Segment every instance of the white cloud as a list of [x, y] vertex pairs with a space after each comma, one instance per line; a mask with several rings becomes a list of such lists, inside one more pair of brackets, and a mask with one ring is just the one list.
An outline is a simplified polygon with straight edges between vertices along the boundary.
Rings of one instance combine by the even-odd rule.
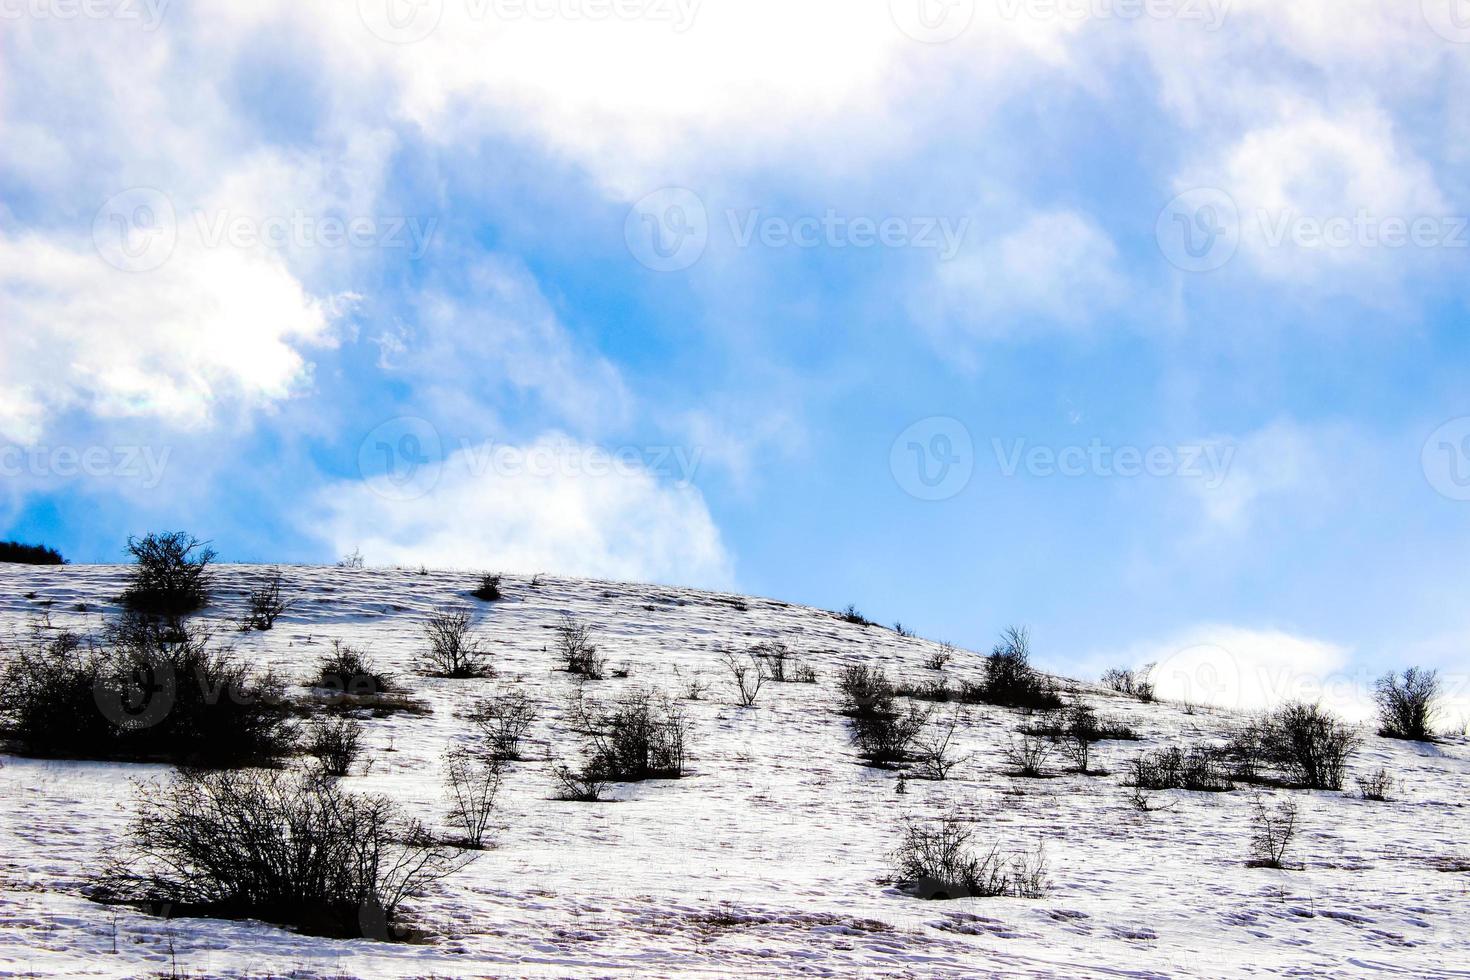
[[1260, 629], [1221, 624], [1203, 624], [1157, 642], [1146, 643], [1110, 660], [1135, 667], [1156, 664], [1152, 675], [1161, 698], [1242, 711], [1254, 711], [1274, 707], [1291, 700], [1318, 703], [1355, 721], [1372, 717], [1371, 680], [1352, 665], [1352, 651], [1334, 643], [1274, 629]]
[[163, 266], [143, 274], [109, 267], [90, 246], [71, 248], [41, 236], [0, 237], [0, 345], [7, 355], [0, 363], [0, 435], [25, 444], [41, 439], [49, 416], [76, 408], [102, 418], [153, 417], [184, 427], [209, 423], [219, 403], [233, 399], [253, 407], [286, 397], [307, 380], [309, 371], [299, 348], [330, 342], [335, 304], [309, 296], [278, 259], [204, 247], [183, 239]]
[[1322, 511], [1336, 495], [1335, 471], [1353, 463], [1343, 457], [1354, 444], [1347, 434], [1333, 428], [1304, 426], [1284, 418], [1242, 436], [1216, 436], [1202, 441], [1218, 459], [1227, 461], [1223, 479], [1182, 481], [1182, 485], [1198, 499], [1209, 527], [1217, 530], [1237, 532], [1249, 530], [1266, 509], [1310, 500], [1313, 507]]
[[1117, 250], [1110, 238], [1088, 216], [1072, 211], [1054, 211], [1032, 215], [1018, 228], [956, 260], [939, 266], [936, 287], [928, 287], [916, 305], [941, 321], [935, 327], [945, 335], [954, 324], [957, 332], [983, 337], [1014, 335], [1028, 329], [1077, 328], [1087, 326], [1094, 315], [1115, 305], [1123, 295], [1123, 278], [1117, 267]]
[[475, 446], [451, 453], [436, 473], [421, 475], [423, 494], [406, 500], [400, 490], [375, 479], [332, 486], [317, 496], [318, 521], [310, 528], [344, 554], [358, 547], [372, 564], [429, 564], [526, 572], [553, 570], [559, 574], [728, 587], [733, 579], [732, 564], [700, 493], [691, 487], [665, 484], [643, 462], [610, 458], [593, 446], [549, 434], [525, 446]]

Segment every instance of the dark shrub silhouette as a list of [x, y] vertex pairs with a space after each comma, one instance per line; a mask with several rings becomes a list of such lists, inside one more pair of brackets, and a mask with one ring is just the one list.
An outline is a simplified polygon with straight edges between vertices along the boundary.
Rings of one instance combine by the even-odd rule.
[[984, 678], [978, 690], [971, 690], [970, 695], [985, 703], [1008, 707], [1038, 710], [1061, 707], [1062, 702], [1049, 679], [1037, 672], [1030, 664], [1029, 634], [1025, 629], [1012, 627], [1003, 632], [1001, 642], [984, 661]]
[[65, 561], [59, 552], [43, 545], [29, 545], [12, 541], [0, 542], [0, 563], [10, 563], [36, 565], [63, 565]]
[[314, 685], [337, 693], [358, 696], [378, 695], [393, 690], [393, 685], [388, 676], [372, 663], [364, 651], [334, 639], [331, 643], [332, 651], [319, 661]]
[[1317, 706], [1293, 702], [1265, 716], [1258, 727], [1261, 749], [1266, 761], [1293, 783], [1307, 788], [1338, 790], [1342, 788], [1347, 762], [1360, 743], [1357, 735], [1343, 722]]
[[497, 601], [503, 598], [503, 594], [500, 588], [503, 576], [499, 574], [486, 573], [482, 575], [480, 585], [471, 593], [474, 597], [487, 602]]
[[268, 631], [273, 628], [278, 618], [290, 609], [294, 604], [294, 600], [283, 598], [283, 579], [279, 570], [272, 570], [264, 581], [247, 595], [248, 609], [240, 625], [242, 631]]
[[129, 538], [127, 551], [135, 561], [130, 582], [121, 599], [124, 605], [137, 612], [155, 616], [176, 617], [194, 612], [208, 604], [213, 583], [212, 565], [217, 553], [207, 544], [183, 532], [148, 533], [144, 538]]
[[436, 608], [425, 623], [424, 632], [430, 648], [422, 656], [422, 665], [425, 672], [431, 676], [453, 679], [468, 679], [489, 677], [495, 674], [482, 640], [471, 632], [472, 616], [469, 608], [461, 605], [449, 605]]
[[981, 852], [974, 845], [975, 827], [956, 819], [946, 818], [931, 826], [915, 823], [906, 824], [901, 843], [893, 855], [895, 877], [903, 888], [917, 897], [933, 900], [986, 897], [1040, 898], [1048, 891], [1046, 860], [1040, 849], [1031, 853], [1021, 852], [1006, 856], [996, 844]]
[[331, 778], [340, 778], [349, 775], [351, 768], [361, 753], [363, 728], [361, 722], [348, 718], [318, 718], [307, 725], [305, 736], [305, 751], [316, 759], [321, 774]]
[[1420, 668], [1409, 668], [1399, 675], [1388, 673], [1378, 680], [1375, 686], [1374, 699], [1378, 708], [1379, 734], [1384, 737], [1417, 741], [1430, 741], [1434, 739], [1433, 723], [1437, 713], [1442, 690], [1437, 672]]
[[148, 621], [128, 620], [113, 629], [103, 643], [86, 642], [72, 635], [35, 639], [15, 650], [0, 679], [0, 688], [8, 692], [0, 717], [24, 754], [46, 757], [164, 761], [212, 768], [268, 762], [293, 751], [296, 733], [290, 724], [282, 680], [269, 673], [253, 673], [227, 649], [211, 649], [207, 635], [175, 625], [151, 625]]
[[634, 782], [653, 779], [678, 779], [685, 774], [690, 726], [684, 710], [678, 703], [645, 691], [633, 691], [609, 707], [594, 707], [582, 701], [573, 707], [581, 727], [591, 739], [590, 759], [586, 770], [610, 782]]
[[539, 715], [538, 705], [522, 692], [512, 692], [483, 700], [471, 712], [469, 717], [487, 739], [489, 756], [498, 761], [520, 761], [524, 739]]
[[399, 921], [400, 903], [467, 863], [433, 841], [422, 825], [407, 818], [386, 797], [346, 793], [336, 782], [298, 773], [253, 770], [236, 772], [184, 771], [166, 783], [141, 783], [134, 821], [122, 855], [104, 872], [97, 898], [143, 903], [170, 915], [263, 919], [320, 935], [388, 940], [412, 937]]

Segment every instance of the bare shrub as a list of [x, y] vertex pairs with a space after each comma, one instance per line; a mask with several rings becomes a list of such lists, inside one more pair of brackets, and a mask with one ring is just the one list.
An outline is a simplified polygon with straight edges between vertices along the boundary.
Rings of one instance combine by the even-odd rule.
[[1106, 670], [1101, 677], [1103, 685], [1116, 692], [1146, 702], [1152, 702], [1156, 699], [1155, 686], [1150, 678], [1157, 665], [1152, 662], [1138, 669], [1126, 668], [1115, 668]]
[[601, 802], [609, 783], [608, 778], [600, 770], [594, 762], [588, 762], [578, 768], [562, 765], [553, 766], [552, 772], [559, 785], [558, 799], [565, 801], [580, 802]]
[[386, 939], [408, 938], [408, 932], [397, 919], [401, 902], [461, 868], [466, 863], [435, 844], [420, 823], [407, 819], [387, 797], [346, 793], [335, 781], [279, 771], [204, 772], [186, 769], [165, 783], [140, 783], [136, 814], [122, 856], [104, 872], [99, 898], [147, 903], [171, 915], [261, 919], [321, 935]]
[[1391, 774], [1384, 768], [1380, 767], [1370, 774], [1357, 776], [1356, 782], [1361, 798], [1368, 801], [1384, 802], [1388, 800], [1393, 789], [1395, 781]]
[[365, 559], [359, 549], [355, 549], [352, 553], [344, 556], [337, 562], [336, 567], [340, 568], [357, 570], [365, 568]]
[[882, 668], [864, 664], [847, 666], [839, 678], [839, 690], [843, 699], [842, 708], [843, 713], [852, 716], [872, 712], [892, 710], [897, 694]]
[[307, 753], [316, 758], [323, 774], [332, 778], [340, 778], [349, 775], [351, 768], [361, 753], [363, 726], [356, 720], [344, 718], [314, 719], [307, 727], [304, 748]]
[[1002, 751], [1003, 756], [1016, 775], [1031, 778], [1039, 778], [1045, 774], [1044, 768], [1053, 749], [1053, 743], [1045, 738], [1022, 733], [1018, 736], [1011, 737]]
[[700, 701], [707, 694], [711, 686], [709, 682], [701, 679], [697, 673], [692, 677], [685, 677], [676, 665], [674, 672], [680, 683], [684, 698], [693, 701]]
[[747, 661], [731, 651], [721, 655], [720, 661], [730, 673], [739, 706], [743, 708], [749, 708], [755, 705], [766, 678], [764, 667], [758, 655], [752, 653]]
[[487, 602], [497, 601], [503, 598], [503, 594], [500, 588], [503, 576], [497, 573], [486, 573], [481, 576], [480, 585], [471, 593], [474, 597]]
[[850, 624], [865, 627], [870, 627], [877, 624], [867, 618], [858, 610], [854, 604], [849, 604], [845, 609], [838, 613], [833, 614], [843, 621]]
[[937, 671], [943, 671], [954, 657], [955, 649], [953, 645], [947, 642], [942, 644], [939, 650], [932, 653], [922, 662], [925, 668]]
[[272, 570], [264, 582], [248, 593], [246, 614], [240, 621], [240, 632], [268, 631], [273, 628], [278, 618], [286, 612], [294, 605], [294, 601], [283, 597], [283, 579], [279, 570]]
[[1375, 683], [1374, 698], [1378, 708], [1379, 734], [1384, 737], [1417, 741], [1432, 741], [1434, 737], [1434, 721], [1439, 712], [1442, 688], [1437, 671], [1410, 667], [1401, 674], [1387, 673]]
[[455, 843], [470, 849], [482, 849], [502, 779], [502, 770], [499, 760], [482, 758], [462, 749], [452, 749], [444, 754], [444, 776], [450, 821], [462, 835]]
[[318, 662], [313, 685], [341, 694], [356, 696], [378, 695], [392, 690], [393, 686], [388, 676], [370, 660], [364, 650], [334, 639], [331, 643], [331, 651]]
[[1236, 788], [1226, 752], [1216, 746], [1192, 746], [1185, 748], [1173, 746], [1141, 754], [1130, 762], [1130, 785], [1136, 788], [1155, 791], [1176, 789], [1200, 792], [1227, 792]]
[[928, 737], [917, 740], [914, 750], [916, 765], [916, 775], [920, 778], [945, 781], [954, 769], [970, 759], [970, 755], [960, 755], [953, 747], [954, 736], [964, 717], [957, 712], [935, 727]]
[[749, 654], [761, 664], [767, 680], [778, 683], [815, 683], [816, 679], [815, 671], [808, 665], [801, 662], [793, 651], [783, 643], [772, 641], [758, 644], [750, 648]]
[[1360, 741], [1345, 723], [1315, 705], [1292, 702], [1265, 716], [1259, 724], [1264, 754], [1269, 763], [1298, 785], [1313, 789], [1341, 790], [1347, 763]]
[[0, 720], [23, 754], [50, 757], [163, 761], [205, 767], [271, 763], [293, 750], [297, 734], [289, 718], [284, 682], [272, 672], [252, 672], [228, 649], [212, 648], [209, 635], [176, 622], [165, 625], [149, 618], [136, 618], [117, 624], [101, 645], [69, 634], [35, 638], [15, 649], [0, 674], [0, 689], [8, 693], [0, 707]]
[[1272, 807], [1264, 795], [1257, 793], [1252, 798], [1252, 835], [1250, 843], [1251, 857], [1247, 865], [1254, 867], [1281, 869], [1286, 868], [1285, 857], [1295, 837], [1298, 827], [1299, 810], [1295, 800], [1285, 799]]
[[1059, 707], [1062, 703], [1050, 680], [1034, 670], [1030, 664], [1029, 632], [1023, 628], [1011, 627], [1004, 632], [1000, 642], [984, 662], [984, 679], [976, 694], [979, 700], [1001, 706], [1039, 710]]
[[591, 680], [602, 680], [606, 674], [606, 658], [600, 655], [597, 647], [593, 641], [594, 631], [592, 627], [565, 614], [557, 628], [559, 656], [565, 670], [570, 673]]
[[1165, 811], [1173, 809], [1176, 804], [1172, 801], [1163, 805], [1156, 805], [1148, 789], [1142, 785], [1135, 782], [1128, 785], [1127, 801], [1132, 808], [1142, 813], [1148, 813]]
[[1047, 891], [1047, 867], [1043, 851], [1005, 855], [996, 844], [981, 852], [973, 845], [974, 827], [952, 818], [946, 818], [931, 826], [915, 823], [906, 825], [901, 843], [893, 855], [895, 876], [903, 888], [918, 897], [934, 901], [973, 897], [1041, 898]]
[[121, 598], [123, 605], [137, 612], [155, 616], [181, 616], [194, 612], [208, 604], [213, 586], [212, 564], [217, 556], [212, 547], [183, 532], [163, 532], [128, 538], [127, 551], [135, 561], [128, 586]]
[[493, 676], [494, 672], [482, 640], [472, 633], [472, 615], [469, 608], [461, 605], [449, 605], [435, 608], [424, 625], [424, 632], [430, 648], [422, 657], [423, 671], [431, 676], [453, 679], [473, 679]]
[[470, 719], [480, 730], [488, 741], [491, 757], [499, 761], [520, 761], [523, 741], [539, 714], [536, 704], [522, 692], [514, 691], [509, 693], [481, 701], [470, 713]]
[[609, 707], [597, 707], [580, 700], [573, 706], [581, 727], [591, 739], [590, 763], [587, 770], [610, 782], [633, 782], [654, 779], [678, 779], [685, 774], [690, 724], [683, 708], [675, 702], [646, 691], [631, 691]]

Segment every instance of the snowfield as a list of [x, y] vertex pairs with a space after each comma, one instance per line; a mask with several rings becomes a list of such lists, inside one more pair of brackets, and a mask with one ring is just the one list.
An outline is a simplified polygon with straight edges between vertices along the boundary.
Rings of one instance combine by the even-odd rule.
[[[506, 577], [503, 602], [470, 600], [474, 574], [381, 569], [283, 568], [288, 593], [299, 601], [270, 633], [235, 633], [244, 593], [267, 569], [226, 565], [206, 620], [249, 661], [282, 669], [300, 684], [334, 638], [363, 646], [433, 712], [367, 721], [369, 771], [343, 780], [349, 789], [386, 793], [433, 826], [445, 827], [440, 755], [473, 735], [460, 713], [477, 697], [518, 687], [542, 704], [529, 761], [511, 765], [501, 790], [493, 848], [407, 907], [407, 917], [431, 934], [418, 945], [320, 939], [255, 922], [157, 918], [88, 901], [81, 892], [127, 828], [133, 781], [166, 775], [161, 766], [0, 758], [0, 976], [411, 977], [913, 976], [948, 977], [1470, 976], [1470, 748], [1462, 736], [1425, 746], [1365, 736], [1351, 772], [1387, 767], [1400, 780], [1391, 802], [1361, 802], [1353, 792], [1271, 791], [1303, 804], [1296, 872], [1247, 868], [1251, 794], [1158, 793], [1171, 810], [1138, 813], [1122, 784], [1126, 761], [1141, 750], [1208, 737], [1241, 720], [1224, 713], [1134, 702], [1087, 684], [1072, 685], [1102, 713], [1126, 716], [1145, 741], [1099, 744], [1093, 762], [1111, 776], [1010, 777], [1000, 751], [1023, 717], [1006, 709], [969, 706], [960, 749], [974, 756], [946, 782], [911, 780], [900, 795], [895, 774], [863, 766], [849, 743], [834, 680], [844, 664], [875, 662], [899, 679], [935, 679], [922, 662], [938, 645], [844, 622], [828, 612], [762, 599], [599, 581]], [[581, 741], [565, 718], [576, 679], [555, 669], [553, 628], [565, 612], [595, 625], [611, 666], [632, 675], [586, 685], [589, 698], [604, 702], [635, 686], [676, 693], [696, 674], [713, 684], [704, 700], [684, 702], [694, 723], [689, 778], [614, 787], [612, 803], [557, 802], [547, 759], [575, 760]], [[1052, 886], [1045, 898], [920, 901], [887, 881], [904, 820], [949, 814], [975, 820], [979, 839], [1019, 850], [1044, 846]], [[45, 612], [53, 629], [96, 630], [123, 589], [126, 568], [0, 566], [0, 637], [19, 637]], [[414, 672], [426, 613], [456, 598], [474, 604], [500, 676], [476, 681], [426, 679]], [[767, 684], [756, 708], [738, 709], [717, 655], [765, 640], [785, 641], [818, 671], [819, 684]], [[979, 679], [981, 656], [960, 650], [947, 674]], [[1040, 637], [1035, 662], [1045, 668], [1051, 654]]]

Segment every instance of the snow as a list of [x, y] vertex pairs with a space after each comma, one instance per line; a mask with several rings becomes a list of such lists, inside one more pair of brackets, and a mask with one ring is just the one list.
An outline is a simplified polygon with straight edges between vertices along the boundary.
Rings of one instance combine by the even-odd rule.
[[[1249, 794], [1160, 793], [1173, 809], [1144, 815], [1129, 807], [1120, 773], [1138, 750], [1212, 736], [1239, 719], [1217, 712], [1135, 703], [1082, 684], [1085, 697], [1107, 714], [1127, 715], [1146, 741], [1098, 745], [1094, 762], [1113, 776], [1009, 777], [999, 752], [1021, 717], [1000, 708], [969, 708], [960, 748], [975, 755], [946, 782], [911, 781], [899, 796], [894, 775], [860, 765], [836, 709], [835, 677], [844, 663], [873, 662], [914, 681], [937, 676], [921, 664], [936, 645], [783, 602], [663, 587], [553, 578], [505, 578], [506, 600], [486, 605], [467, 598], [477, 579], [467, 572], [285, 567], [286, 590], [301, 601], [269, 633], [235, 634], [243, 593], [266, 569], [226, 565], [207, 621], [248, 660], [285, 670], [300, 682], [333, 638], [364, 646], [434, 712], [368, 721], [371, 771], [344, 780], [348, 788], [388, 793], [416, 815], [445, 827], [438, 761], [446, 746], [472, 737], [459, 713], [478, 697], [518, 686], [544, 705], [529, 762], [513, 765], [502, 787], [494, 848], [406, 909], [432, 938], [416, 945], [318, 939], [261, 923], [159, 918], [88, 902], [81, 891], [126, 830], [133, 781], [167, 774], [161, 766], [0, 758], [0, 976], [419, 977], [593, 976], [1196, 977], [1287, 975], [1470, 977], [1470, 745], [1460, 736], [1430, 747], [1366, 737], [1353, 772], [1388, 767], [1401, 781], [1390, 803], [1367, 803], [1345, 793], [1292, 791], [1304, 810], [1298, 872], [1248, 869]], [[553, 665], [553, 627], [565, 612], [596, 625], [612, 667], [630, 666], [632, 676], [587, 685], [590, 698], [605, 701], [634, 686], [678, 691], [675, 670], [713, 682], [705, 701], [684, 702], [694, 723], [692, 776], [619, 787], [605, 804], [556, 802], [547, 758], [572, 760], [580, 743], [564, 717], [576, 681]], [[1025, 849], [1044, 845], [1052, 886], [1044, 899], [915, 900], [885, 881], [904, 817], [975, 819], [981, 838]], [[21, 633], [45, 608], [53, 628], [96, 629], [122, 589], [125, 568], [0, 566], [0, 636]], [[494, 649], [499, 677], [482, 681], [434, 680], [413, 673], [425, 613], [454, 599], [473, 603]], [[820, 684], [767, 684], [756, 708], [736, 708], [718, 651], [781, 639], [817, 668]], [[948, 674], [978, 679], [980, 656], [960, 651]]]

